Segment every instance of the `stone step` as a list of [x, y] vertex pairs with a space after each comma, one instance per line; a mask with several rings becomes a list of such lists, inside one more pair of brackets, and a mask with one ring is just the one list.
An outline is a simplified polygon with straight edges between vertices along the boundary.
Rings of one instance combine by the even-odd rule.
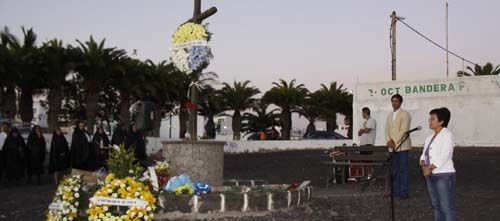
[[224, 182], [224, 186], [258, 186], [267, 184], [268, 183], [264, 180], [243, 180], [235, 179], [231, 179], [229, 180], [225, 180]]
[[164, 208], [158, 208], [157, 214], [196, 213], [204, 213], [251, 212], [273, 211], [287, 209], [299, 206], [308, 202], [312, 197], [312, 187], [306, 187], [300, 190], [286, 191], [275, 191], [277, 190], [267, 191], [264, 189], [257, 189], [253, 191], [245, 192], [228, 191], [224, 192], [212, 193], [202, 196], [177, 195], [169, 193], [162, 194], [159, 198]]

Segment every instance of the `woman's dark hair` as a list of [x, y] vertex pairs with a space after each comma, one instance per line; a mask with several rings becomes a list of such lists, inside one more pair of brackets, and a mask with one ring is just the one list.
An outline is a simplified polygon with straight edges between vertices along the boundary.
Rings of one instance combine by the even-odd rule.
[[53, 136], [56, 136], [57, 135], [57, 131], [58, 129], [61, 130], [61, 129], [58, 125], [53, 131]]
[[19, 135], [20, 135], [20, 133], [17, 127], [12, 127], [10, 130], [9, 134], [11, 135], [15, 133]]
[[438, 121], [443, 122], [442, 126], [445, 127], [447, 127], [451, 117], [451, 112], [445, 107], [441, 107], [443, 108], [439, 108], [431, 110], [429, 114], [431, 115], [435, 114], [437, 116], [438, 120]]
[[37, 129], [40, 129], [41, 134], [42, 133], [41, 128], [39, 125], [35, 125], [32, 129], [31, 133], [32, 132], [34, 134], [35, 134]]
[[135, 133], [139, 132], [139, 130], [135, 124], [130, 124], [129, 129], [129, 133], [134, 133], [133, 130], [134, 126], [136, 128], [136, 132]]
[[392, 100], [392, 99], [396, 98], [401, 102], [399, 103], [403, 103], [403, 98], [400, 94], [396, 94], [391, 97], [391, 102]]
[[364, 112], [368, 114], [369, 116], [371, 113], [371, 112], [369, 108], [368, 107], [364, 107], [363, 109], [362, 107], [362, 112]]

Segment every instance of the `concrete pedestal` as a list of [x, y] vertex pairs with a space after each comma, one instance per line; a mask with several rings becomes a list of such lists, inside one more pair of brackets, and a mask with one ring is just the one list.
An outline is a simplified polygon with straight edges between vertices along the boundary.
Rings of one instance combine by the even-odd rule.
[[184, 141], [176, 140], [174, 141], [162, 141], [164, 157], [169, 161], [171, 169], [178, 175], [183, 174], [189, 175], [193, 182], [202, 181], [200, 182], [205, 182], [215, 187], [223, 186], [224, 146], [225, 142], [217, 141]]

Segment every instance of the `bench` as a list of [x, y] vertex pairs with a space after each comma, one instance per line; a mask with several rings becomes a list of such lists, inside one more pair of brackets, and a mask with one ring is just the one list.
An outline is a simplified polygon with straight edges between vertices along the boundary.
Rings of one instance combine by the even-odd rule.
[[[332, 157], [332, 161], [326, 161], [321, 163], [329, 166], [328, 173], [327, 171], [326, 187], [329, 188], [330, 175], [333, 175], [334, 182], [336, 179], [336, 175], [337, 167], [341, 172], [341, 183], [345, 183], [346, 177], [345, 178], [346, 173], [345, 169], [351, 166], [358, 166], [366, 168], [369, 167], [373, 167], [373, 177], [375, 178], [384, 172], [385, 182], [385, 190], [388, 191], [389, 185], [389, 160], [388, 162], [389, 154], [387, 146], [340, 146], [334, 148], [330, 155]], [[365, 182], [364, 188], [374, 182], [375, 179], [370, 179]], [[372, 155], [361, 155], [360, 151], [371, 151]]]

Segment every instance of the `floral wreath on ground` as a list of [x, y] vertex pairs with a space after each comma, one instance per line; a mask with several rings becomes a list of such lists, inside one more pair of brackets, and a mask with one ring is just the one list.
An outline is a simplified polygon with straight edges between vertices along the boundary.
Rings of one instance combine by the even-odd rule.
[[171, 59], [174, 64], [179, 70], [188, 74], [202, 69], [209, 65], [210, 61], [213, 57], [211, 50], [208, 44], [211, 37], [211, 33], [207, 31], [206, 26], [190, 22], [184, 24], [177, 28], [176, 32], [173, 34], [172, 39], [173, 46]]
[[114, 174], [110, 174], [106, 177], [104, 186], [95, 193], [93, 197], [108, 197], [118, 199], [139, 199], [144, 201], [147, 203], [144, 207], [138, 206], [129, 206], [124, 215], [122, 215], [118, 210], [112, 211], [115, 206], [107, 205], [100, 205], [90, 202], [88, 212], [89, 217], [88, 220], [144, 220], [146, 221], [153, 220], [156, 207], [156, 199], [149, 186], [130, 177], [128, 177], [121, 179], [116, 178]]
[[80, 204], [79, 202], [81, 193], [82, 177], [79, 175], [75, 175], [64, 178], [60, 184], [57, 189], [53, 200], [49, 208], [47, 215], [47, 221], [65, 221], [76, 220], [78, 216], [78, 208]]

